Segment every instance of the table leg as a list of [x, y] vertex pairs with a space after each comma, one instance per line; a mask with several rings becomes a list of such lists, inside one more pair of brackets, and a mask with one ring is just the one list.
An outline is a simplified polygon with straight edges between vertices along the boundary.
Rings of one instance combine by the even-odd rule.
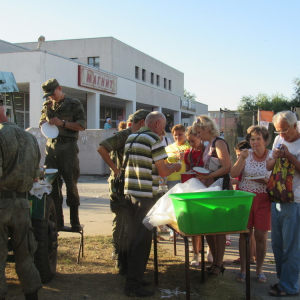
[[155, 284], [157, 287], [158, 283], [158, 265], [157, 248], [157, 227], [154, 227], [153, 230], [153, 235], [154, 251], [154, 263], [155, 279]]
[[176, 242], [176, 233], [174, 229], [173, 233], [174, 233], [173, 237], [173, 241], [174, 255], [175, 257], [177, 255]]
[[250, 300], [251, 297], [250, 292], [250, 250], [249, 241], [249, 237], [248, 233], [244, 233], [245, 237], [246, 249], [246, 300]]
[[202, 248], [201, 251], [201, 268], [202, 282], [206, 281], [205, 280], [205, 265], [204, 250], [204, 237], [202, 234], [201, 239]]
[[187, 237], [185, 236], [184, 235], [185, 251], [185, 269], [186, 287], [186, 299], [189, 300], [190, 300], [190, 287], [189, 270], [189, 242]]

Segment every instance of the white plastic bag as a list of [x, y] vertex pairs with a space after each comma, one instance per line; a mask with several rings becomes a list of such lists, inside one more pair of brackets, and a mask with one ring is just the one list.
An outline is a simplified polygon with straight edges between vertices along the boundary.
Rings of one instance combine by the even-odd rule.
[[175, 223], [177, 222], [173, 205], [172, 200], [168, 195], [170, 194], [179, 193], [201, 192], [204, 191], [218, 191], [222, 190], [223, 179], [219, 179], [215, 182], [208, 188], [196, 178], [192, 178], [184, 183], [179, 183], [177, 184], [159, 199], [146, 216], [143, 221], [143, 224], [150, 230], [157, 226]]

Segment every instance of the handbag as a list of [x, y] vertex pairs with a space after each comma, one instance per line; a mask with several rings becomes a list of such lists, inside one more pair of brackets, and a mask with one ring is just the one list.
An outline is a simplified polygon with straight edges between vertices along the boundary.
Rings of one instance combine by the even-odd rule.
[[118, 174], [114, 179], [114, 186], [116, 194], [120, 197], [124, 197], [124, 193], [125, 177], [125, 171], [128, 161], [131, 148], [134, 142], [137, 138], [142, 132], [141, 132], [134, 138], [126, 152], [124, 161], [119, 173]]
[[270, 202], [285, 203], [289, 203], [294, 201], [294, 194], [292, 189], [293, 185], [293, 181], [295, 166], [289, 162], [289, 160], [285, 158], [277, 158], [271, 175], [267, 184], [267, 188], [266, 189], [269, 195]]
[[221, 164], [219, 158], [215, 157], [210, 157], [209, 163], [208, 167], [209, 171], [213, 172], [217, 170], [221, 167]]

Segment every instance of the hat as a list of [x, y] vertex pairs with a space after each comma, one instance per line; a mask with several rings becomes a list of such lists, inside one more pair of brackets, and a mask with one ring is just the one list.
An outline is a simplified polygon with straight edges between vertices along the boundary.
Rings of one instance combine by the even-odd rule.
[[44, 94], [43, 98], [45, 98], [49, 96], [53, 95], [53, 94], [55, 90], [59, 85], [58, 81], [55, 79], [50, 79], [46, 81], [42, 84], [42, 87]]
[[132, 120], [133, 122], [135, 121], [139, 121], [143, 119], [146, 119], [147, 115], [151, 112], [150, 111], [143, 109], [141, 109], [137, 111], [133, 114]]
[[128, 122], [132, 123], [133, 121], [133, 114], [130, 114], [128, 117], [128, 118], [126, 122], [128, 123]]

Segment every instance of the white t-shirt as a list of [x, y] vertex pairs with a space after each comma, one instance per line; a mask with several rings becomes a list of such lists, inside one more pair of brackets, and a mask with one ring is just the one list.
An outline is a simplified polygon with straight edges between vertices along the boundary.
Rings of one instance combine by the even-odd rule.
[[[299, 161], [300, 161], [300, 139], [299, 139], [294, 142], [290, 143], [285, 141], [282, 137], [278, 136], [277, 136], [274, 141], [272, 150], [274, 150], [277, 146], [278, 144], [282, 144], [286, 145], [290, 153], [294, 155], [295, 158]], [[296, 169], [295, 171], [293, 181], [294, 202], [300, 203], [300, 174]]]

